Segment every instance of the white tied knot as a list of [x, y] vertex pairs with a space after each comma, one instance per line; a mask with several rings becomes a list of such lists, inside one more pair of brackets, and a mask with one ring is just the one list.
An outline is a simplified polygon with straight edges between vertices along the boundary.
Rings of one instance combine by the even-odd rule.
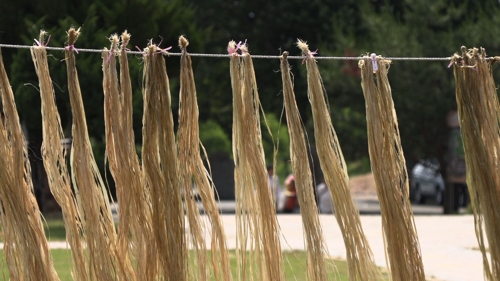
[[370, 56], [372, 61], [373, 69], [373, 73], [376, 73], [377, 69], [378, 71], [378, 66], [376, 56], [375, 52], [374, 54], [373, 52]]

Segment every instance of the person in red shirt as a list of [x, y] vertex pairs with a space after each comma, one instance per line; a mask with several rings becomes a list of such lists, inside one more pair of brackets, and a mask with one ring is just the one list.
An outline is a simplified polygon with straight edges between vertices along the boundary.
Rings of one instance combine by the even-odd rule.
[[296, 211], [299, 207], [299, 205], [297, 197], [295, 184], [295, 180], [293, 175], [290, 175], [286, 178], [285, 183], [284, 199], [283, 212], [286, 213], [292, 213]]

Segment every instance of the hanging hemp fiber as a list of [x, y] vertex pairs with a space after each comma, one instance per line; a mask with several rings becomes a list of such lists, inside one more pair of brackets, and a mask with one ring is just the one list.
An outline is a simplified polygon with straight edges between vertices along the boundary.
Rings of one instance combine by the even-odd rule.
[[[184, 37], [179, 37], [179, 45], [184, 53], [181, 57], [181, 69], [179, 103], [179, 126], [177, 136], [180, 179], [189, 227], [190, 241], [194, 251], [194, 257], [189, 267], [190, 280], [207, 280], [208, 276], [207, 261], [207, 252], [204, 234], [205, 226], [202, 220], [198, 206], [194, 194], [194, 187], [199, 188], [200, 179], [196, 180], [197, 175], [204, 172], [203, 163], [199, 153], [198, 116], [193, 76], [192, 77], [191, 61], [186, 50], [188, 42]], [[198, 158], [200, 160], [202, 170], [197, 170], [200, 168]]]
[[[115, 145], [115, 153], [124, 152], [124, 162], [121, 163], [123, 169], [120, 173], [123, 183], [124, 197], [130, 197], [129, 215], [132, 238], [132, 252], [134, 256], [136, 264], [136, 276], [144, 280], [152, 280], [157, 276], [156, 255], [152, 254], [155, 250], [151, 214], [149, 191], [145, 189], [142, 171], [136, 149], [132, 118], [132, 99], [133, 95], [130, 76], [127, 53], [127, 46], [130, 40], [130, 34], [126, 31], [121, 34], [121, 45], [119, 50], [120, 72], [120, 91], [119, 95], [120, 106], [120, 110], [114, 113], [119, 115], [123, 140], [119, 140], [125, 145], [120, 151]], [[125, 249], [125, 238], [119, 237], [128, 233], [124, 230], [120, 230], [121, 222], [119, 228], [118, 244]], [[122, 207], [120, 207], [120, 216], [122, 216]]]
[[256, 199], [253, 190], [252, 183], [244, 169], [248, 166], [242, 147], [244, 143], [242, 136], [243, 107], [241, 91], [241, 82], [239, 66], [239, 56], [237, 52], [235, 41], [230, 41], [228, 45], [228, 50], [230, 54], [230, 72], [233, 100], [233, 112], [232, 141], [233, 155], [235, 164], [234, 175], [235, 186], [236, 216], [237, 235], [236, 238], [237, 274], [238, 280], [244, 281], [253, 279], [252, 271], [253, 273], [253, 261], [249, 261], [248, 247], [254, 247], [256, 240], [260, 237], [252, 235], [255, 230], [255, 211], [251, 208], [256, 205]]
[[317, 64], [306, 43], [299, 40], [297, 44], [306, 57], [307, 76], [308, 82], [308, 95], [311, 105], [314, 124], [316, 147], [318, 154], [326, 185], [333, 200], [334, 212], [341, 231], [346, 249], [346, 253], [350, 280], [380, 280], [381, 276], [374, 261], [373, 255], [362, 228], [358, 211], [351, 196], [347, 168], [336, 133], [331, 121], [327, 99]]
[[[119, 204], [119, 219], [117, 249], [118, 258], [126, 265], [131, 263], [129, 251], [131, 238], [133, 242], [132, 246], [136, 254], [137, 266], [141, 271], [141, 279], [145, 277], [147, 271], [151, 279], [154, 277], [153, 271], [145, 269], [152, 266], [145, 263], [148, 259], [145, 245], [152, 242], [148, 234], [140, 227], [151, 230], [149, 216], [145, 209], [145, 198], [142, 184], [140, 180], [141, 176], [134, 144], [131, 120], [131, 87], [125, 88], [127, 94], [118, 88], [118, 75], [116, 65], [116, 55], [119, 51], [118, 47], [119, 41], [117, 34], [110, 37], [111, 49], [103, 51], [103, 85], [105, 100], [104, 110], [106, 133], [106, 154], [109, 161], [110, 169], [116, 184], [116, 192]], [[130, 277], [135, 279], [135, 273], [132, 268], [128, 268]], [[125, 94], [129, 101], [125, 110]], [[141, 222], [137, 219], [145, 219]], [[128, 76], [128, 66], [126, 70]]]
[[63, 147], [61, 140], [65, 139], [61, 125], [60, 117], [58, 111], [55, 101], [55, 97], [49, 70], [46, 49], [44, 45], [44, 40], [46, 35], [46, 31], [40, 31], [40, 45], [31, 47], [31, 53], [35, 68], [39, 81], [40, 90], [43, 136], [43, 140], [41, 149], [43, 162], [47, 176], [49, 186], [52, 193], [62, 210], [63, 218], [66, 231], [66, 238], [71, 248], [72, 260], [72, 274], [75, 281], [84, 281], [89, 280], [88, 276], [84, 253], [84, 242], [82, 234], [81, 216], [78, 209], [76, 198], [71, 186], [71, 181], [66, 163], [66, 152]]
[[288, 129], [290, 137], [290, 154], [293, 173], [295, 178], [297, 194], [302, 218], [305, 243], [307, 254], [307, 280], [327, 280], [325, 257], [327, 253], [321, 225], [319, 219], [317, 206], [315, 200], [313, 180], [308, 157], [305, 132], [295, 99], [287, 57], [288, 53], [284, 51], [281, 61], [281, 68], [283, 87], [283, 92]]
[[193, 268], [198, 270], [197, 280], [207, 280], [208, 276], [206, 243], [204, 237], [205, 226], [196, 203], [194, 187], [196, 187], [210, 224], [211, 230], [211, 250], [213, 274], [216, 280], [232, 280], [228, 252], [224, 230], [215, 199], [214, 185], [204, 165], [200, 152], [201, 142], [199, 136], [199, 127], [198, 120], [199, 116], [196, 89], [192, 67], [191, 59], [187, 51], [188, 40], [182, 35], [179, 39], [179, 45], [182, 51], [181, 61], [180, 82], [179, 112], [178, 145], [178, 154], [182, 187], [186, 206], [192, 242], [195, 252], [195, 263]]
[[[484, 275], [487, 280], [500, 280], [500, 245], [499, 241], [500, 233], [500, 161], [499, 157], [500, 149], [500, 108], [497, 93], [497, 85], [493, 79], [492, 68], [493, 63], [500, 61], [500, 57], [496, 57], [489, 61], [486, 60], [486, 53], [484, 49], [479, 50], [475, 48], [468, 51], [462, 46], [462, 57], [455, 54], [452, 60], [456, 83], [456, 97], [467, 170], [466, 179], [474, 214], [476, 235], [483, 258]], [[490, 255], [490, 261], [488, 261], [487, 251]], [[489, 250], [486, 248], [489, 243]], [[487, 241], [485, 241], [485, 232]]]
[[0, 198], [1, 202], [0, 215], [1, 229], [6, 262], [11, 280], [59, 280], [51, 258], [41, 219], [42, 216], [33, 193], [33, 184], [31, 178], [31, 171], [27, 148], [27, 144], [22, 131], [12, 89], [6, 73], [0, 49], [0, 93], [1, 97], [0, 126]]
[[[279, 237], [279, 228], [275, 212], [274, 203], [266, 167], [260, 127], [260, 105], [252, 60], [245, 44], [241, 45], [231, 41], [227, 47], [230, 54], [230, 69], [233, 94], [233, 150], [235, 165], [235, 183], [236, 205], [238, 274], [239, 280], [270, 280], [284, 280], [284, 266]], [[247, 256], [247, 244], [250, 244], [250, 257]], [[238, 48], [243, 52], [241, 56], [237, 54]], [[254, 271], [253, 265], [257, 267]]]
[[259, 245], [259, 240], [256, 210], [253, 206], [257, 206], [255, 192], [253, 192], [253, 185], [248, 166], [248, 162], [243, 147], [245, 144], [243, 128], [244, 112], [241, 84], [242, 84], [239, 63], [240, 59], [237, 51], [235, 41], [230, 41], [228, 47], [230, 54], [230, 73], [233, 96], [233, 119], [232, 138], [233, 154], [235, 165], [234, 174], [236, 207], [237, 243], [236, 247], [238, 280], [244, 281], [253, 279], [255, 271], [253, 265], [257, 265], [261, 277], [261, 273], [259, 264], [261, 256], [256, 259], [252, 260], [249, 251], [252, 253], [259, 251], [255, 247]]
[[142, 152], [144, 181], [150, 194], [152, 213], [152, 223], [157, 256], [161, 279], [171, 281], [181, 281], [187, 279], [187, 268], [185, 228], [178, 167], [177, 150], [174, 133], [174, 126], [171, 108], [171, 98], [165, 60], [163, 56], [166, 52], [150, 42], [144, 53], [143, 90], [144, 104], [143, 127], [143, 148]]
[[[120, 106], [117, 74], [116, 67], [116, 60], [114, 54], [117, 51], [118, 39], [117, 35], [113, 35], [111, 39], [112, 43], [111, 48], [111, 53], [105, 48], [102, 54], [103, 62], [103, 81], [104, 103], [105, 132], [106, 140], [106, 156], [109, 161], [109, 167], [116, 185], [116, 193], [119, 204], [119, 220], [116, 253], [118, 261], [124, 261], [130, 264], [130, 257], [128, 249], [130, 241], [129, 237], [130, 225], [130, 209], [132, 196], [126, 192], [124, 184], [123, 171], [121, 168], [125, 161], [123, 130], [121, 130], [121, 119], [119, 115], [121, 110]], [[129, 274], [130, 279], [135, 279], [135, 273], [132, 269]]]
[[72, 28], [68, 31], [68, 44], [65, 53], [67, 68], [68, 84], [73, 120], [72, 132], [71, 167], [73, 185], [77, 193], [77, 198], [80, 210], [88, 251], [87, 263], [88, 262], [90, 280], [132, 280], [133, 276], [130, 276], [131, 264], [126, 264], [118, 258], [115, 246], [117, 241], [117, 236], [111, 212], [108, 194], [96, 164], [88, 134], [82, 97], [76, 67], [75, 55], [76, 51], [74, 45], [79, 35], [79, 31]]
[[372, 171], [374, 175], [381, 212], [382, 226], [386, 248], [393, 280], [425, 280], [423, 264], [411, 206], [409, 199], [409, 186], [405, 160], [401, 144], [396, 114], [392, 97], [391, 90], [387, 75], [390, 61], [377, 57], [372, 59], [368, 58], [359, 61], [362, 77], [361, 83], [366, 103], [366, 109], [368, 144]]

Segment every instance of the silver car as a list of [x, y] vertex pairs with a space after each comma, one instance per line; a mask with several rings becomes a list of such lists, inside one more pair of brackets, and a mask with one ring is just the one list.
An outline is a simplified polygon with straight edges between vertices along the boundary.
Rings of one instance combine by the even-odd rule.
[[440, 172], [440, 166], [437, 159], [426, 159], [418, 162], [412, 169], [410, 177], [410, 198], [412, 202], [420, 204], [424, 203], [428, 198], [432, 199], [436, 204], [441, 205], [443, 204], [444, 187], [445, 186], [443, 178]]

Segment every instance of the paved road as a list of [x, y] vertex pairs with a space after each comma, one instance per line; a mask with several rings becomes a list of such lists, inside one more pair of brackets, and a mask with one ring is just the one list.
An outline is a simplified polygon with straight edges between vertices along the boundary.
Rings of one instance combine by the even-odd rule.
[[[354, 199], [357, 208], [361, 214], [380, 214], [380, 208], [379, 203], [377, 198], [372, 196], [355, 196]], [[412, 208], [415, 215], [439, 215], [443, 214], [443, 207], [433, 204], [412, 204]]]
[[[440, 206], [428, 205], [413, 205], [415, 219], [426, 276], [429, 280], [462, 281], [472, 281], [483, 280], [483, 271], [481, 253], [477, 250], [478, 246], [474, 230], [474, 220], [472, 215], [441, 215], [444, 209]], [[361, 214], [361, 220], [364, 232], [368, 240], [374, 255], [375, 260], [378, 266], [387, 268], [385, 256], [379, 204], [375, 196], [356, 196], [355, 202]], [[287, 250], [304, 250], [304, 239], [302, 231], [296, 231], [303, 226], [300, 214], [278, 214], [278, 219], [282, 233], [282, 249]], [[324, 235], [330, 255], [342, 259], [346, 258], [345, 249], [340, 230], [333, 215], [324, 214], [320, 216]], [[236, 246], [236, 225], [234, 212], [235, 206], [235, 201], [221, 201], [218, 206], [223, 213], [222, 217], [227, 237], [228, 245], [233, 250]], [[66, 247], [65, 243], [51, 244], [51, 247]]]
[[[426, 276], [428, 280], [458, 281], [474, 281], [483, 280], [483, 271], [481, 253], [477, 250], [478, 246], [474, 230], [474, 220], [472, 215], [466, 215], [440, 216], [416, 215], [415, 219]], [[304, 237], [302, 231], [297, 231], [302, 228], [301, 214], [278, 214], [278, 221], [282, 232], [281, 245], [283, 250], [304, 250]], [[361, 215], [361, 221], [363, 229], [373, 253], [375, 261], [378, 266], [387, 268], [385, 257], [380, 215], [373, 214], [369, 215]], [[346, 253], [340, 230], [333, 215], [320, 215], [324, 235], [330, 256], [342, 259], [346, 259]], [[236, 249], [236, 223], [234, 214], [226, 214], [221, 216], [227, 237], [228, 246], [232, 249]], [[50, 242], [51, 248], [66, 248], [69, 246], [64, 242]], [[209, 241], [208, 230], [206, 240]]]
[[[472, 281], [483, 280], [483, 270], [482, 259], [474, 229], [474, 220], [472, 215], [443, 215], [443, 207], [430, 204], [418, 205], [414, 203], [413, 208], [426, 277], [433, 280], [460, 281]], [[379, 204], [375, 196], [356, 196], [354, 200], [361, 215], [363, 229], [373, 251], [375, 260], [378, 266], [387, 268], [385, 256]], [[278, 218], [282, 232], [282, 246], [284, 250], [304, 250], [304, 242], [303, 233], [296, 230], [302, 226], [300, 214], [279, 214]], [[320, 215], [324, 234], [328, 247], [330, 256], [346, 259], [346, 255], [341, 233], [334, 215]], [[231, 248], [236, 248], [236, 241], [234, 209], [235, 205], [234, 201], [223, 201], [218, 205], [223, 214], [222, 219], [227, 233], [228, 243]]]
[[[380, 214], [380, 208], [378, 200], [372, 196], [368, 196], [362, 197], [359, 196], [354, 199], [357, 208], [361, 214]], [[426, 204], [422, 205], [414, 204], [413, 207], [413, 211], [415, 215], [438, 215], [443, 214], [443, 207], [430, 204]], [[220, 201], [218, 205], [221, 212], [225, 214], [235, 214], [235, 201]], [[199, 203], [199, 207], [203, 212], [203, 207], [201, 203]]]
[[[430, 279], [453, 281], [474, 281], [483, 280], [482, 261], [480, 252], [473, 249], [477, 248], [477, 242], [474, 230], [474, 221], [472, 215], [440, 216], [422, 216], [415, 216], [416, 226], [419, 239], [426, 277]], [[387, 267], [385, 257], [380, 215], [361, 215], [361, 221], [364, 232], [370, 244], [377, 265]], [[278, 215], [278, 219], [282, 233], [282, 249], [287, 250], [304, 250], [304, 239], [302, 231], [296, 231], [302, 225], [300, 214]], [[340, 230], [333, 215], [320, 215], [324, 236], [331, 256], [346, 259], [345, 249]], [[227, 235], [229, 248], [236, 248], [236, 228], [234, 215], [222, 215], [223, 222]]]

